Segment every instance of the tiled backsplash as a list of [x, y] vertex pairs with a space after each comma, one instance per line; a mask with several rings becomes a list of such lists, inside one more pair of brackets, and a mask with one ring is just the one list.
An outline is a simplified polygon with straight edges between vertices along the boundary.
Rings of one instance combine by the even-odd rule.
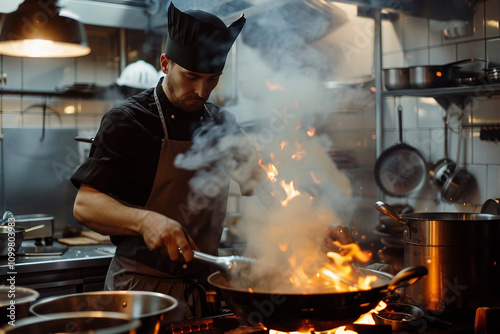
[[[476, 62], [465, 65], [468, 70], [481, 71], [485, 66], [494, 67], [500, 65], [500, 32], [499, 28], [500, 8], [500, 0], [491, 0], [477, 3], [474, 18], [474, 31], [472, 35], [455, 39], [444, 38], [442, 31], [443, 23], [424, 19], [404, 16], [393, 22], [383, 22], [382, 34], [383, 48], [383, 68], [406, 66], [443, 64], [466, 58], [483, 58], [487, 62]], [[448, 154], [452, 160], [456, 160], [459, 122], [458, 115], [463, 112], [464, 125], [461, 152], [460, 165], [472, 173], [477, 181], [478, 188], [470, 203], [462, 203], [452, 204], [442, 201], [438, 192], [428, 183], [421, 189], [405, 198], [392, 198], [386, 195], [386, 201], [398, 203], [403, 202], [412, 205], [418, 211], [428, 210], [447, 211], [471, 211], [478, 212], [487, 198], [500, 197], [500, 141], [480, 141], [480, 128], [474, 124], [489, 124], [500, 125], [500, 97], [494, 96], [490, 98], [472, 98], [473, 104], [462, 109], [456, 106], [449, 107], [450, 124]], [[444, 127], [443, 118], [447, 112], [433, 98], [411, 97], [404, 96], [399, 99], [403, 109], [403, 140], [420, 151], [429, 164], [444, 156]], [[385, 97], [383, 111], [383, 145], [386, 149], [397, 140], [397, 108], [399, 97]]]

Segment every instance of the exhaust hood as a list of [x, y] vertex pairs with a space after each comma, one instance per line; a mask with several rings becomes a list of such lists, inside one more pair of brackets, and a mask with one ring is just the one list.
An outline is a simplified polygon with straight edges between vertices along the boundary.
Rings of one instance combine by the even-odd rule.
[[[145, 30], [150, 28], [159, 29], [166, 28], [166, 14], [168, 6], [171, 0], [59, 0], [60, 5], [77, 15], [82, 23], [93, 25]], [[322, 0], [323, 3], [331, 5], [338, 3], [352, 4], [367, 9], [381, 8], [389, 12], [399, 12], [414, 16], [443, 21], [449, 21], [456, 20], [469, 21], [472, 17], [476, 0], [397, 0]], [[247, 17], [254, 9], [263, 8], [274, 3], [282, 4], [287, 2], [299, 4], [302, 0], [213, 0], [209, 1], [187, 0], [176, 0], [175, 4], [183, 8], [195, 8], [210, 11], [222, 8], [235, 8], [235, 13], [214, 13], [220, 16], [238, 16], [244, 12]], [[15, 10], [22, 0], [10, 0], [0, 3], [0, 12], [5, 13]]]

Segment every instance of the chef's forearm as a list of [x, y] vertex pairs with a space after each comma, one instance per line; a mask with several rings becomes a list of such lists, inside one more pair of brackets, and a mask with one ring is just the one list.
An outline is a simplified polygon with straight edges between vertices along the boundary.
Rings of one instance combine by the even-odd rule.
[[109, 235], [141, 235], [142, 222], [145, 221], [152, 212], [145, 210], [131, 207], [124, 205], [113, 198], [93, 188], [82, 185], [79, 190], [75, 200], [74, 209], [74, 215], [77, 221], [82, 225], [102, 234]]

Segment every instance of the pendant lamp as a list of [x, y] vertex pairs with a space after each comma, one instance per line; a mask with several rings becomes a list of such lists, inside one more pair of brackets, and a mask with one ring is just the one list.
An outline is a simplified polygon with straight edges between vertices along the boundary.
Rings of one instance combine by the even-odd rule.
[[14, 12], [7, 14], [4, 18], [2, 27], [0, 33], [0, 54], [17, 57], [50, 58], [75, 57], [84, 56], [90, 54], [90, 49], [87, 44], [86, 37], [83, 25], [68, 13], [64, 14], [60, 7], [56, 4], [57, 0], [26, 0]]

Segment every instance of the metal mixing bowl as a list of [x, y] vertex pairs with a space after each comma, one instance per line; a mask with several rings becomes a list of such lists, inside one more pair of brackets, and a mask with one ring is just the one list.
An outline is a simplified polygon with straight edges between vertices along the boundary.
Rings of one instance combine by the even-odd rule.
[[94, 311], [92, 312], [83, 312], [63, 313], [47, 317], [31, 317], [20, 320], [16, 320], [15, 326], [8, 324], [1, 328], [0, 331], [12, 334], [23, 333], [21, 334], [60, 333], [98, 334], [124, 334], [141, 333], [135, 331], [141, 326], [141, 321], [137, 319], [133, 320], [128, 316], [122, 313], [112, 312], [100, 312]]
[[69, 312], [92, 311], [117, 312], [125, 314], [135, 319], [141, 320], [142, 324], [138, 333], [158, 333], [161, 322], [172, 322], [181, 320], [182, 312], [179, 312], [180, 304], [175, 298], [161, 293], [145, 291], [100, 291], [98, 292], [91, 292], [74, 294], [47, 298], [39, 301], [30, 308], [32, 314], [43, 317], [50, 316], [56, 314]]

